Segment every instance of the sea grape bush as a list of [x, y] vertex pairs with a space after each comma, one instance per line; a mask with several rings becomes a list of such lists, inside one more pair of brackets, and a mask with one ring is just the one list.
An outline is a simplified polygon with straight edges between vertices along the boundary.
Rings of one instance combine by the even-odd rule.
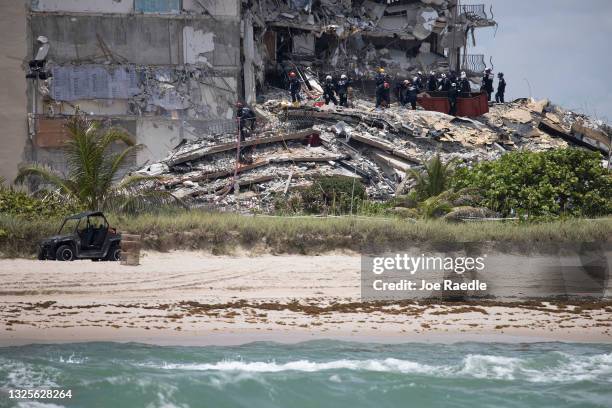
[[516, 215], [534, 218], [565, 217], [594, 217], [612, 214], [612, 173], [602, 165], [602, 157], [599, 153], [575, 148], [569, 148], [540, 152], [513, 152], [503, 155], [499, 160], [480, 162], [470, 168], [466, 167], [458, 168], [452, 178], [451, 184], [454, 189], [468, 188], [479, 188], [482, 196], [481, 204], [506, 216]]

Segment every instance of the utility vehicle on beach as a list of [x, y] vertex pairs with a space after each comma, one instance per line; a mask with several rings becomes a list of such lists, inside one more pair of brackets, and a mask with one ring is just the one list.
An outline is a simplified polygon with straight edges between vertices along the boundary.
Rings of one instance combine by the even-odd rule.
[[89, 211], [66, 217], [56, 235], [43, 239], [39, 245], [38, 260], [47, 260], [70, 261], [77, 259], [90, 259], [96, 261], [102, 260], [113, 261], [119, 261], [121, 252], [120, 246], [121, 240], [121, 234], [117, 233], [116, 229], [109, 226], [108, 222], [103, 213], [98, 211]]

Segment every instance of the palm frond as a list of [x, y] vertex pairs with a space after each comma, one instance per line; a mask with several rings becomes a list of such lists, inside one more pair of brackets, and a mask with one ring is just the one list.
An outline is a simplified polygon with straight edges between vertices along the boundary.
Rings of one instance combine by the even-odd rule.
[[438, 154], [426, 162], [424, 168], [420, 171], [411, 168], [407, 173], [407, 176], [415, 180], [415, 190], [421, 199], [426, 199], [439, 194], [446, 190], [455, 165], [455, 160], [451, 160], [444, 164]]
[[130, 155], [134, 154], [144, 148], [144, 144], [133, 144], [124, 149], [119, 153], [110, 157], [109, 161], [110, 165], [107, 172], [111, 179], [112, 180], [123, 165], [124, 166], [126, 161]]
[[27, 166], [21, 167], [18, 172], [17, 176], [14, 181], [14, 184], [22, 184], [29, 179], [37, 179], [43, 182], [43, 183], [52, 185], [60, 189], [63, 193], [70, 194], [74, 194], [76, 185], [70, 181], [72, 180], [64, 179], [51, 170], [37, 164]]
[[419, 205], [419, 209], [423, 217], [427, 219], [438, 218], [442, 216], [451, 211], [453, 207], [452, 204], [443, 197], [444, 193], [438, 196], [432, 196], [425, 200]]
[[99, 139], [101, 148], [102, 147], [105, 149], [109, 147], [112, 143], [117, 142], [121, 142], [128, 146], [132, 146], [136, 144], [132, 137], [129, 133], [122, 129], [118, 128], [111, 128], [105, 131], [104, 136]]
[[121, 190], [126, 189], [133, 188], [147, 182], [160, 182], [160, 176], [153, 176], [137, 174], [133, 174], [124, 178], [114, 189], [117, 190]]
[[[172, 203], [185, 204], [168, 192], [158, 187], [158, 178], [138, 175], [126, 177], [116, 185], [113, 185], [120, 170], [126, 163], [130, 156], [144, 146], [135, 142], [128, 132], [120, 128], [105, 129], [99, 121], [90, 120], [78, 108], [76, 114], [69, 119], [66, 126], [70, 136], [64, 147], [64, 155], [68, 170], [68, 178], [65, 179], [47, 169], [37, 165], [23, 167], [15, 181], [20, 183], [31, 177], [36, 178], [59, 189], [66, 198], [77, 202], [79, 206], [90, 210], [105, 209], [114, 209], [118, 211], [136, 211], [145, 207], [152, 208]], [[127, 146], [116, 154], [111, 151], [114, 143], [122, 143]]]

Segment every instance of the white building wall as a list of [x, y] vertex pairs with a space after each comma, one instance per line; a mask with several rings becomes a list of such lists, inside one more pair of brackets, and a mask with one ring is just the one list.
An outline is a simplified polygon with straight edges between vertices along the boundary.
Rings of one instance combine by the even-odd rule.
[[136, 141], [146, 146], [137, 153], [136, 161], [138, 166], [158, 161], [166, 157], [169, 151], [179, 143], [181, 139], [180, 121], [165, 120], [160, 118], [146, 118], [144, 117], [137, 120]]
[[134, 11], [134, 0], [31, 0], [31, 10], [39, 12], [71, 12], [104, 13], [130, 13]]
[[[95, 13], [133, 13], [135, 10], [135, 0], [30, 0], [30, 6], [33, 11], [40, 12], [72, 12]], [[240, 0], [183, 0], [182, 4], [182, 8], [189, 12], [200, 13], [204, 13], [208, 12], [215, 16], [239, 17], [240, 13]], [[203, 5], [207, 10], [203, 10]]]
[[202, 13], [203, 9], [199, 3], [206, 7], [207, 11], [216, 16], [238, 17], [240, 14], [240, 0], [183, 0], [183, 9], [191, 12]]

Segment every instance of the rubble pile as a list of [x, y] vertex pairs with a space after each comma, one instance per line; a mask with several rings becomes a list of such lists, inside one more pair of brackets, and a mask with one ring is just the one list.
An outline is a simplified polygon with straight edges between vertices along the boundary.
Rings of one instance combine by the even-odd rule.
[[[412, 111], [399, 106], [393, 106], [382, 111], [366, 100], [353, 101], [353, 108], [342, 108], [332, 105], [317, 107], [307, 105], [296, 107], [280, 99], [271, 99], [254, 107], [258, 117], [257, 131], [240, 144], [242, 148], [250, 149], [251, 163], [240, 163], [237, 154], [237, 133], [230, 133], [213, 137], [205, 135], [195, 140], [184, 141], [163, 160], [140, 169], [137, 173], [159, 176], [163, 187], [192, 205], [231, 211], [273, 212], [276, 200], [283, 200], [293, 190], [308, 186], [320, 176], [346, 176], [360, 180], [365, 185], [369, 199], [385, 200], [410, 188], [410, 180], [406, 180], [406, 171], [421, 167], [424, 162], [439, 153], [443, 161], [455, 159], [467, 165], [482, 160], [494, 160], [506, 152], [519, 149], [540, 151], [573, 145], [585, 146], [594, 150], [601, 150], [596, 139], [590, 139], [583, 133], [603, 132], [603, 125], [544, 101], [522, 99], [509, 103], [492, 105], [489, 113], [473, 119], [422, 110]], [[572, 132], [579, 126], [583, 134]]]

